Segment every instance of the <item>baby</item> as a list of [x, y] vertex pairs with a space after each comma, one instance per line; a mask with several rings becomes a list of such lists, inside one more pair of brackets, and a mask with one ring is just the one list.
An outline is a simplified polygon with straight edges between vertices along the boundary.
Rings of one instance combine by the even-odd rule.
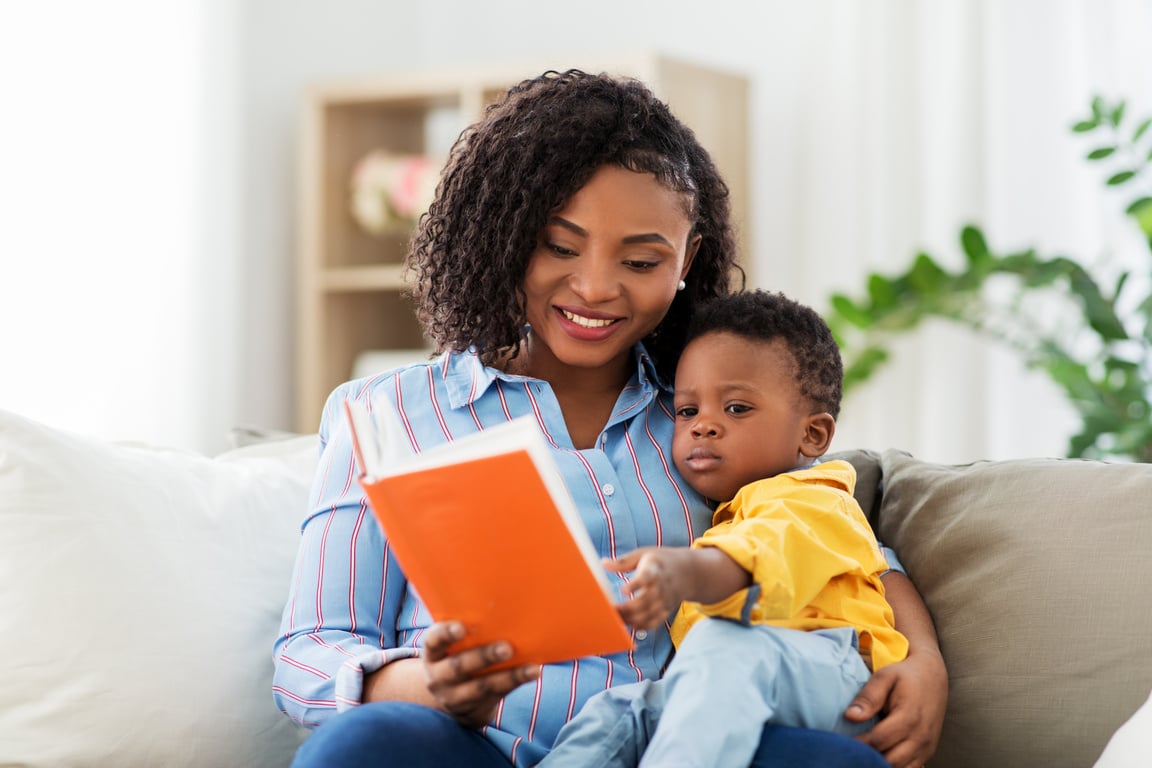
[[888, 568], [873, 532], [853, 495], [855, 469], [844, 461], [816, 462], [829, 449], [840, 404], [843, 363], [830, 330], [816, 312], [777, 293], [750, 291], [715, 300], [702, 308], [694, 319], [676, 372], [674, 462], [693, 489], [718, 503], [711, 527], [688, 548], [643, 547], [607, 564], [616, 571], [636, 570], [620, 613], [636, 629], [653, 628], [678, 609], [671, 631], [678, 650], [662, 679], [618, 686], [595, 696], [562, 730], [542, 768], [597, 766], [748, 766], [754, 756], [764, 723], [809, 727], [855, 735], [873, 724], [849, 722], [841, 715], [873, 671], [906, 657], [908, 641], [896, 630], [880, 577]]

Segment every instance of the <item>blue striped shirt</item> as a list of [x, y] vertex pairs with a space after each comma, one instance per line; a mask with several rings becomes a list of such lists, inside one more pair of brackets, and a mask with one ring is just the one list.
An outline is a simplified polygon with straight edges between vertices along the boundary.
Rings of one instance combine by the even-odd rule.
[[[433, 621], [394, 561], [359, 485], [341, 405], [346, 397], [366, 401], [370, 409], [384, 399], [397, 409], [414, 449], [419, 451], [524, 415], [534, 416], [547, 440], [600, 556], [614, 557], [646, 545], [685, 546], [710, 525], [711, 510], [677, 473], [670, 454], [674, 420], [671, 389], [660, 382], [648, 354], [636, 347], [636, 371], [620, 395], [612, 415], [592, 449], [577, 450], [572, 445], [557, 401], [548, 382], [504, 373], [482, 365], [473, 353], [446, 353], [436, 360], [343, 384], [330, 396], [321, 421], [322, 458], [313, 487], [290, 594], [275, 649], [274, 695], [280, 708], [293, 719], [310, 727], [361, 701], [363, 677], [391, 660], [417, 655], [422, 633]], [[667, 626], [655, 631], [635, 633], [633, 651], [546, 666], [540, 679], [516, 689], [503, 700], [485, 735], [517, 766], [532, 765], [544, 756], [562, 725], [594, 694], [612, 685], [659, 677], [673, 650]]]

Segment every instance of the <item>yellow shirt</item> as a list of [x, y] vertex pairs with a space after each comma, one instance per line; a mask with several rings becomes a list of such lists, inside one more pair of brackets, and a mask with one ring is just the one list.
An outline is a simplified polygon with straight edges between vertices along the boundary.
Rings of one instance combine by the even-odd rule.
[[876, 539], [852, 493], [857, 475], [851, 464], [843, 461], [829, 461], [808, 469], [786, 473], [749, 484], [715, 511], [712, 527], [694, 542], [693, 547], [715, 547], [725, 552], [752, 575], [753, 585], [716, 604], [684, 603], [672, 624], [672, 637], [677, 646], [695, 622], [707, 616], [725, 617], [753, 624], [765, 624], [802, 630], [850, 626], [858, 630], [861, 653], [875, 670], [906, 657], [909, 643], [895, 628], [893, 613], [885, 597], [880, 574], [888, 569]]

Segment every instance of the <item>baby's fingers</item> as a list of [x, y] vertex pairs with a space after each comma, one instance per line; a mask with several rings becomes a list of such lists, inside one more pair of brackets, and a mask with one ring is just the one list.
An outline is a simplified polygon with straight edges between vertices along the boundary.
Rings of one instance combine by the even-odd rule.
[[603, 566], [608, 570], [619, 573], [634, 570], [639, 562], [643, 554], [643, 548], [626, 553], [615, 559], [604, 558], [602, 561]]
[[625, 623], [636, 629], [653, 629], [663, 624], [666, 619], [666, 612], [661, 602], [653, 600], [640, 598], [627, 601], [618, 606], [618, 610]]

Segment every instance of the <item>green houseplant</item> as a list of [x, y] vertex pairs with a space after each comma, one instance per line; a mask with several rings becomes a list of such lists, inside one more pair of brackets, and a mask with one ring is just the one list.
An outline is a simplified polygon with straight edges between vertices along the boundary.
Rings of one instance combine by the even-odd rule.
[[1030, 250], [1003, 254], [993, 249], [979, 226], [967, 225], [959, 234], [965, 262], [959, 269], [948, 270], [929, 254], [919, 252], [904, 271], [894, 275], [869, 274], [864, 296], [833, 295], [827, 317], [844, 351], [846, 392], [868, 380], [889, 358], [891, 342], [932, 316], [956, 322], [1014, 349], [1029, 366], [1044, 371], [1064, 393], [1080, 417], [1080, 430], [1070, 438], [1067, 454], [1074, 457], [1114, 457], [1152, 463], [1152, 133], [1152, 118], [1131, 119], [1123, 100], [1110, 103], [1099, 97], [1092, 100], [1090, 116], [1072, 126], [1073, 131], [1096, 139], [1086, 159], [1107, 167], [1106, 184], [1128, 193], [1126, 212], [1143, 233], [1150, 257], [1139, 275], [1129, 270], [1109, 273], [1101, 264], [1094, 268], [1062, 256], [1045, 256]]

